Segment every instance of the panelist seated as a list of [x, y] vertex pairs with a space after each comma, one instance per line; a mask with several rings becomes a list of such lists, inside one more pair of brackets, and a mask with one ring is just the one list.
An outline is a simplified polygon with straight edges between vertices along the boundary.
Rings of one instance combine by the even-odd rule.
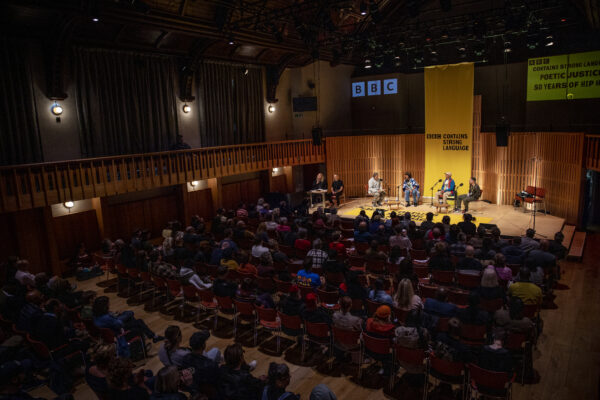
[[438, 202], [441, 199], [440, 203], [447, 204], [447, 197], [454, 195], [455, 189], [455, 182], [452, 178], [452, 172], [445, 172], [445, 178], [443, 181], [442, 187], [437, 193]]
[[405, 199], [405, 203], [407, 207], [410, 206], [410, 200], [411, 194], [413, 198], [413, 202], [414, 206], [417, 206], [420, 195], [419, 189], [419, 185], [416, 181], [412, 176], [410, 172], [404, 174], [403, 188]]
[[385, 192], [382, 187], [382, 179], [379, 178], [379, 175], [376, 171], [369, 180], [368, 185], [368, 194], [373, 196], [373, 203], [372, 203], [374, 207], [381, 206], [382, 199], [385, 195]]
[[[325, 178], [323, 174], [322, 173], [318, 173], [314, 181], [313, 182], [311, 190], [322, 190], [326, 191], [327, 189], [327, 183]], [[313, 202], [317, 201], [318, 202], [323, 201], [322, 195], [320, 194], [313, 194], [315, 193], [311, 194]]]
[[343, 193], [344, 187], [343, 181], [339, 178], [339, 175], [335, 174], [333, 176], [333, 181], [331, 187], [331, 194], [329, 197], [330, 201], [337, 204], [338, 208], [340, 206], [340, 202], [339, 200]]

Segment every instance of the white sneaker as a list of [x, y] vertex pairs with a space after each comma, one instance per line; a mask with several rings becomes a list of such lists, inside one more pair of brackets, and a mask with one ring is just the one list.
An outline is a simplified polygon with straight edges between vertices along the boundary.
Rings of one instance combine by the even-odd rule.
[[252, 360], [248, 365], [249, 366], [249, 370], [252, 371], [256, 368], [257, 364], [257, 361], [256, 360]]

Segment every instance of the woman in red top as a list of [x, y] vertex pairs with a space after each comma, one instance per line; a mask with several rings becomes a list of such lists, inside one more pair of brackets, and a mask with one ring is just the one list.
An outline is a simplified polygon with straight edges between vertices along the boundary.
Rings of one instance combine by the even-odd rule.
[[299, 238], [295, 240], [294, 247], [297, 249], [306, 251], [310, 250], [311, 246], [311, 242], [307, 239], [307, 232], [305, 229], [301, 229], [300, 231], [299, 229]]
[[372, 318], [368, 318], [366, 324], [366, 329], [367, 333], [371, 334], [377, 337], [392, 337], [396, 334], [394, 333], [395, 325], [391, 321], [391, 309], [388, 305], [383, 305], [377, 308], [375, 315]]
[[340, 242], [341, 234], [338, 230], [332, 234], [332, 242], [329, 243], [329, 248], [335, 250], [339, 254], [337, 255], [342, 256], [346, 255], [346, 250], [344, 244]]

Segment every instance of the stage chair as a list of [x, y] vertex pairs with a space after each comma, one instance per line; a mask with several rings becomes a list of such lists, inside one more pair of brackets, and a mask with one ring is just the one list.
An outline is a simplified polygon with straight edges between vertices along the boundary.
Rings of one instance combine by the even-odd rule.
[[[393, 347], [389, 338], [379, 338], [371, 336], [365, 332], [362, 333], [363, 352], [362, 359], [364, 360], [368, 354], [375, 362], [384, 362], [388, 360], [393, 365]], [[360, 381], [362, 374], [362, 364], [360, 364], [358, 379]]]
[[234, 326], [233, 335], [235, 341], [237, 334], [238, 322], [241, 321], [247, 322], [252, 324], [253, 329], [254, 333], [253, 342], [255, 347], [257, 344], [257, 320], [253, 303], [240, 301], [233, 299], [234, 313], [233, 317], [234, 319]]
[[320, 305], [320, 306], [329, 311], [335, 311], [340, 309], [340, 305], [338, 304], [339, 298], [339, 291], [328, 291], [320, 289], [316, 290]]

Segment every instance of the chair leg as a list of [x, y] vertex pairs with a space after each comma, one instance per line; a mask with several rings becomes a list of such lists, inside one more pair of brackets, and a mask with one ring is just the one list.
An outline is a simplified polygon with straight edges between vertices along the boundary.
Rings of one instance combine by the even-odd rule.
[[254, 346], [258, 345], [257, 344], [258, 329], [258, 325], [255, 319], [254, 324]]
[[280, 335], [281, 331], [280, 327], [276, 332], [277, 353], [279, 356], [280, 354], [280, 340], [281, 336]]
[[301, 353], [301, 362], [304, 362], [306, 349], [306, 337], [303, 336], [302, 346]]
[[214, 333], [217, 329], [218, 323], [218, 312], [216, 309], [214, 316], [214, 322], [213, 331]]

